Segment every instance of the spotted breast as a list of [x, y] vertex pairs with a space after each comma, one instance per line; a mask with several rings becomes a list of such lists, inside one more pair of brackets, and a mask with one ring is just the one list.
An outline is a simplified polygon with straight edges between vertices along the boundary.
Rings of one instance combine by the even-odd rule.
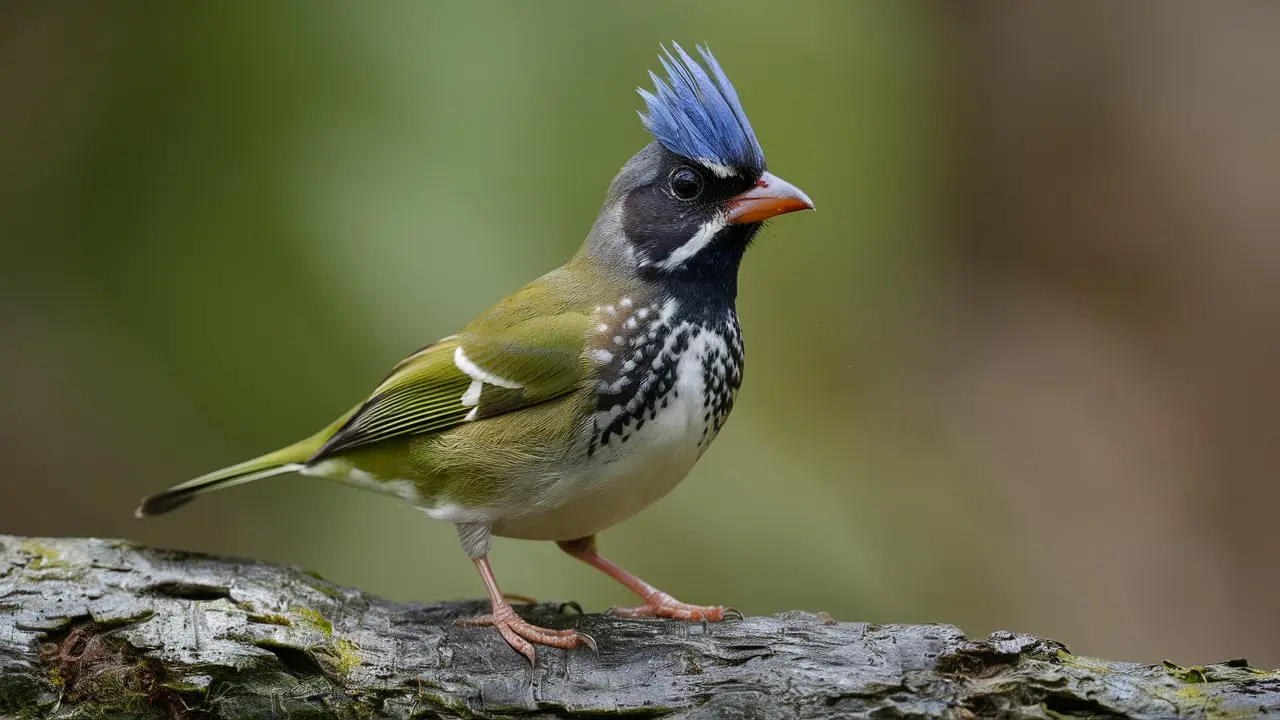
[[617, 308], [605, 308], [605, 314], [617, 322], [602, 321], [595, 330], [609, 342], [598, 342], [592, 356], [601, 365], [589, 455], [593, 456], [603, 447], [627, 445], [635, 436], [643, 445], [644, 427], [678, 404], [677, 412], [686, 414], [695, 408], [700, 414], [686, 431], [695, 435], [700, 456], [725, 422], [742, 381], [744, 349], [737, 317], [731, 309], [714, 317], [698, 317], [681, 311], [680, 301], [672, 298], [637, 308], [627, 299]]
[[670, 492], [685, 477], [724, 424], [742, 381], [744, 347], [737, 319], [731, 308], [715, 314], [682, 312], [680, 300], [670, 298], [643, 304], [625, 298], [594, 313], [588, 354], [597, 367], [596, 408], [589, 419], [587, 457], [555, 473], [560, 478], [545, 492], [558, 497], [537, 513], [498, 521], [494, 526], [496, 534], [534, 539], [565, 539], [589, 535], [625, 520]]

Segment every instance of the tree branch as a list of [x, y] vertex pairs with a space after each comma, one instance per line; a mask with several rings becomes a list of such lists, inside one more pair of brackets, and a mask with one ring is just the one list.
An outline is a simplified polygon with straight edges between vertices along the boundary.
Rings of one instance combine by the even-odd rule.
[[521, 611], [540, 624], [581, 629], [599, 640], [600, 655], [539, 648], [539, 664], [533, 670], [490, 629], [454, 627], [453, 621], [487, 610], [481, 602], [424, 605], [391, 603], [284, 566], [150, 549], [110, 540], [0, 538], [0, 715], [24, 717], [424, 717], [589, 717], [776, 718], [846, 716], [934, 718], [1004, 717], [1217, 718], [1280, 712], [1280, 673], [1257, 671], [1240, 660], [1198, 667], [1120, 663], [1072, 655], [1053, 641], [999, 631], [984, 641], [969, 641], [953, 626], [868, 625], [797, 613], [703, 626], [664, 621], [634, 621], [562, 613], [553, 605], [530, 606]]

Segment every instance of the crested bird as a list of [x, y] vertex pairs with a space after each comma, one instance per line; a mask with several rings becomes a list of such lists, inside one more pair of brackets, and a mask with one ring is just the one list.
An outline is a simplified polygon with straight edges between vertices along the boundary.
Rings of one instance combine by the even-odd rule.
[[135, 514], [140, 517], [166, 513], [207, 492], [289, 473], [324, 478], [394, 496], [435, 518], [451, 522], [486, 586], [491, 612], [468, 623], [495, 627], [510, 646], [533, 662], [536, 644], [567, 649], [596, 643], [582, 632], [537, 627], [518, 616], [499, 588], [488, 560], [493, 535], [555, 542], [567, 553], [607, 574], [643, 599], [639, 607], [615, 611], [618, 615], [718, 622], [733, 613], [724, 607], [684, 604], [598, 554], [595, 536], [666, 495], [686, 476], [723, 426], [743, 378], [744, 344], [735, 308], [738, 268], [748, 245], [767, 219], [814, 206], [800, 189], [772, 174], [734, 88], [709, 49], [698, 47], [702, 65], [677, 44], [658, 57], [667, 78], [650, 72], [654, 90], [642, 90], [641, 122], [653, 138], [615, 176], [593, 226], [575, 257], [512, 294], [462, 328], [402, 360], [367, 398], [318, 433], [274, 452], [213, 472], [144, 499]]

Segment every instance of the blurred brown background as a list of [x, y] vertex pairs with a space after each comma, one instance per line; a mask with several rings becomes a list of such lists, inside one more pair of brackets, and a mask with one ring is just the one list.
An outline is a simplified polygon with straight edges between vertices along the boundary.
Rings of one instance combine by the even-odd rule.
[[[661, 41], [708, 42], [734, 80], [774, 170], [814, 196], [821, 211], [780, 220], [757, 241], [744, 266], [740, 307], [749, 349], [747, 381], [733, 420], [688, 481], [662, 503], [602, 537], [605, 551], [677, 597], [764, 613], [802, 607], [850, 620], [956, 623], [974, 635], [1000, 627], [1055, 636], [1079, 653], [1191, 663], [1245, 656], [1261, 666], [1280, 666], [1276, 513], [1280, 506], [1277, 371], [1280, 359], [1280, 3], [816, 4], [726, 3], [476, 3], [4, 3], [0, 17], [0, 533], [108, 536], [292, 563], [397, 599], [435, 600], [483, 594], [449, 527], [374, 495], [293, 476], [214, 495], [181, 512], [143, 524], [130, 515], [139, 496], [311, 433], [364, 394], [395, 361], [571, 255], [590, 225], [612, 173], [647, 140], [634, 114]], [[498, 541], [493, 562], [506, 590], [598, 608], [628, 600], [621, 589], [545, 544]]]

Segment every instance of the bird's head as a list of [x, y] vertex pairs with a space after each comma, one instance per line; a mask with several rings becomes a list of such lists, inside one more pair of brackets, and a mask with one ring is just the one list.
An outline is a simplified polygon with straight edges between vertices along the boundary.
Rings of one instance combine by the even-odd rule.
[[703, 47], [696, 48], [708, 67], [704, 68], [677, 44], [674, 53], [666, 50], [660, 59], [667, 76], [666, 81], [650, 72], [655, 91], [639, 90], [648, 110], [640, 113], [643, 124], [655, 139], [626, 163], [613, 181], [585, 252], [614, 266], [651, 278], [672, 277], [732, 281], [747, 245], [765, 220], [787, 212], [813, 208], [813, 203], [801, 190], [767, 171], [764, 155], [733, 87], [712, 54]]

